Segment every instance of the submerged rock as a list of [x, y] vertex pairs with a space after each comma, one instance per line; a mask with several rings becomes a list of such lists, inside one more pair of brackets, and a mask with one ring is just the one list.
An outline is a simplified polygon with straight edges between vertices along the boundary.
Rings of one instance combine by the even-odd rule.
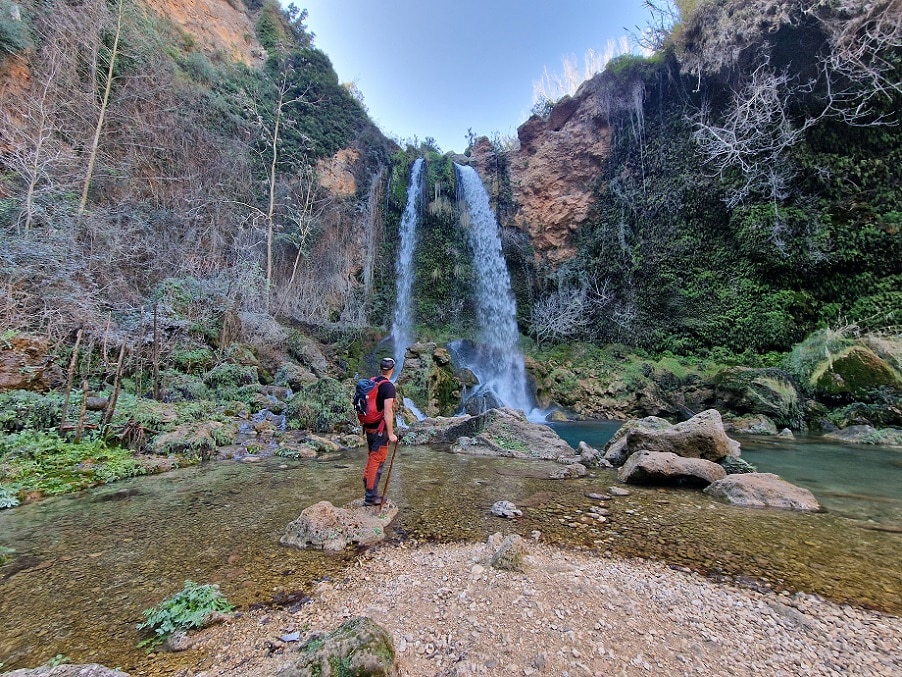
[[98, 664], [63, 664], [56, 666], [43, 666], [32, 669], [18, 669], [10, 672], [2, 673], [4, 677], [129, 677], [130, 674]]
[[389, 500], [382, 506], [365, 506], [362, 499], [358, 499], [339, 508], [327, 501], [322, 501], [303, 510], [299, 517], [288, 525], [284, 534], [280, 540], [280, 544], [301, 549], [316, 549], [330, 551], [340, 551], [351, 545], [369, 546], [381, 541], [385, 538], [385, 529], [396, 515], [398, 511], [397, 506]]
[[771, 507], [786, 510], [805, 512], [821, 512], [822, 508], [810, 491], [792, 484], [771, 473], [745, 473], [728, 475], [705, 488], [704, 492], [716, 498], [720, 498], [731, 504], [744, 507]]
[[315, 634], [292, 652], [293, 662], [276, 673], [277, 677], [299, 677], [351, 675], [358, 677], [394, 677], [400, 674], [396, 663], [394, 647], [391, 634], [369, 617], [356, 617], [345, 622], [329, 634]]
[[498, 501], [492, 505], [491, 510], [492, 513], [500, 517], [510, 518], [522, 516], [522, 511], [518, 509], [516, 505], [509, 501], [504, 500]]
[[902, 446], [902, 429], [896, 428], [890, 428], [878, 429], [868, 425], [853, 425], [824, 435], [825, 438], [837, 440], [850, 444], [870, 444], [892, 446]]

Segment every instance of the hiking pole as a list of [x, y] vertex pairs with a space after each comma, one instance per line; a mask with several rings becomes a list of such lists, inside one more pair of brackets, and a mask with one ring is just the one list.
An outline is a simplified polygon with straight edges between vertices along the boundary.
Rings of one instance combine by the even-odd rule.
[[393, 465], [399, 442], [399, 440], [396, 440], [390, 461], [389, 467], [381, 496], [380, 513], [381, 514], [384, 508], [386, 496]]

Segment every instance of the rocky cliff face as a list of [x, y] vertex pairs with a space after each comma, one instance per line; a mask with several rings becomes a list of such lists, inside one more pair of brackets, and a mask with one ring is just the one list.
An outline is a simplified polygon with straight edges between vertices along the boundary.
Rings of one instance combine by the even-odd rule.
[[602, 165], [610, 151], [610, 132], [603, 103], [598, 91], [597, 80], [585, 82], [574, 97], [565, 97], [555, 106], [547, 120], [534, 115], [518, 129], [520, 148], [512, 153], [510, 160], [510, 177], [515, 207], [514, 224], [528, 233], [538, 256], [555, 265], [575, 254], [568, 238], [588, 217], [595, 198], [596, 184]]
[[160, 16], [168, 20], [198, 41], [205, 50], [223, 53], [231, 60], [249, 64], [262, 63], [266, 54], [257, 41], [253, 22], [241, 3], [233, 3], [228, 0], [145, 0], [146, 4]]

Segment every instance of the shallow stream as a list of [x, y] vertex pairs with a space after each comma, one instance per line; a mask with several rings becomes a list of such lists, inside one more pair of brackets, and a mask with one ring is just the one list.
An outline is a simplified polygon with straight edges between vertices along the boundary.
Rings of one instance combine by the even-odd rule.
[[[294, 605], [323, 577], [336, 576], [355, 559], [355, 554], [334, 555], [284, 548], [277, 543], [286, 526], [303, 508], [324, 499], [338, 506], [360, 496], [363, 449], [335, 453], [324, 459], [295, 461], [272, 457], [253, 463], [219, 461], [0, 511], [0, 546], [16, 549], [11, 561], [0, 568], [0, 661], [4, 670], [36, 666], [61, 653], [72, 662], [98, 662], [139, 675], [173, 674], [197, 659], [192, 653], [147, 655], [134, 647], [143, 636], [136, 629], [143, 611], [180, 590], [186, 578], [199, 583], [216, 582], [239, 610], [253, 604]], [[586, 514], [600, 503], [585, 496], [617, 484], [613, 471], [597, 471], [580, 480], [552, 481], [544, 479], [556, 464], [454, 455], [438, 448], [401, 447], [391, 477], [389, 497], [401, 507], [390, 538], [410, 542], [482, 540], [495, 531], [531, 536], [537, 530], [544, 541], [598, 552], [600, 556], [638, 556], [659, 559], [721, 579], [758, 587], [797, 589], [898, 614], [902, 613], [902, 534], [873, 530], [873, 524], [829, 513], [810, 515], [742, 509], [717, 503], [698, 491], [631, 488], [631, 495], [604, 501], [611, 514], [603, 525]], [[510, 499], [524, 511], [522, 519], [506, 520], [490, 515], [492, 502]]]

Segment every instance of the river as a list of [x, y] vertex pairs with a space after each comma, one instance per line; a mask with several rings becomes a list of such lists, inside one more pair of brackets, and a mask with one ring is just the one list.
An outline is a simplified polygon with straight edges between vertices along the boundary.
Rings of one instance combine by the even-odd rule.
[[[286, 526], [305, 507], [324, 499], [340, 505], [360, 496], [364, 451], [356, 448], [320, 459], [293, 461], [270, 456], [255, 463], [217, 461], [0, 511], [0, 545], [15, 551], [10, 562], [0, 567], [0, 661], [5, 669], [36, 666], [60, 654], [73, 662], [97, 662], [148, 675], [168, 674], [191, 663], [190, 653], [147, 655], [134, 647], [143, 636], [135, 629], [145, 610], [181, 589], [186, 578], [199, 583], [216, 582], [235, 606], [292, 604], [311, 591], [317, 579], [337, 575], [354, 560], [354, 552], [334, 555], [284, 548], [277, 543]], [[555, 464], [455, 455], [440, 447], [401, 447], [392, 475], [388, 495], [401, 507], [390, 534], [391, 542], [482, 540], [495, 531], [531, 536], [538, 531], [544, 541], [597, 552], [600, 556], [653, 558], [692, 568], [714, 578], [779, 589], [798, 590], [902, 614], [902, 535], [870, 529], [869, 524], [830, 513], [811, 515], [741, 509], [717, 503], [698, 491], [633, 488], [630, 496], [609, 501], [609, 520], [601, 526], [584, 515], [595, 502], [586, 496], [617, 483], [614, 471], [598, 470], [579, 480], [553, 481], [545, 479]], [[490, 514], [492, 502], [510, 499], [525, 511], [522, 519], [504, 520]]]

